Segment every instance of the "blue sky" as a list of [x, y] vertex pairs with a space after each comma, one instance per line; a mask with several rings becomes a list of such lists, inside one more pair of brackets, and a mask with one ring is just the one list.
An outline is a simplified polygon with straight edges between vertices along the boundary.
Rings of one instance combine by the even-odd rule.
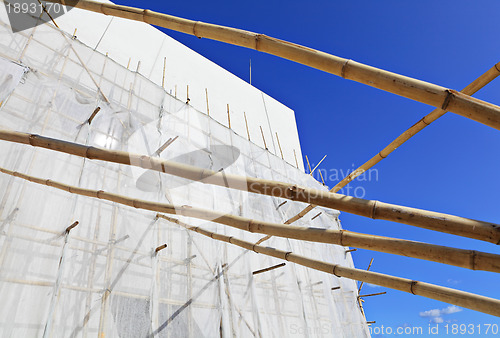
[[[140, 6], [173, 15], [250, 30], [301, 44], [360, 62], [455, 89], [460, 90], [500, 60], [500, 46], [498, 42], [500, 3], [496, 0], [475, 2], [471, 1], [332, 1], [305, 2], [301, 1], [274, 2], [257, 0], [250, 2], [232, 1], [191, 1], [163, 2], [147, 0], [140, 2]], [[249, 79], [249, 60], [252, 60], [252, 84], [295, 110], [303, 153], [316, 163], [327, 153], [327, 158], [320, 167], [332, 173], [351, 170], [365, 162], [401, 133], [434, 108], [282, 59], [246, 49], [170, 31], [165, 32], [245, 80]], [[448, 113], [376, 166], [377, 172], [370, 181], [357, 181], [352, 184], [366, 198], [500, 223], [500, 176], [500, 132], [452, 113]], [[368, 320], [376, 320], [375, 327], [422, 326], [427, 333], [429, 321], [443, 319], [439, 336], [445, 336], [444, 324], [500, 324], [498, 318], [465, 309], [458, 311], [447, 304], [393, 290], [366, 286], [362, 293], [388, 291], [387, 295], [367, 298], [364, 306]], [[373, 271], [415, 279], [499, 298], [498, 276], [493, 273], [468, 270], [425, 261], [362, 250], [352, 254], [357, 268], [365, 268], [373, 256]], [[468, 249], [500, 253], [495, 245], [434, 232], [401, 224], [369, 219], [342, 212], [341, 219], [344, 229], [361, 232], [415, 240]], [[500, 79], [496, 79], [475, 97], [500, 105]], [[138, 6], [138, 1], [120, 0], [120, 4]], [[336, 183], [333, 178], [326, 183], [331, 187]]]

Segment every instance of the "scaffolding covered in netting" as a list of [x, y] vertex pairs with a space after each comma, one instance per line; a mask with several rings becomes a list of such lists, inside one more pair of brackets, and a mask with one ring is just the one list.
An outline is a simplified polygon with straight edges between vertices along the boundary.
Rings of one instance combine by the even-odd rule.
[[[318, 336], [357, 337], [369, 336], [366, 320], [357, 302], [357, 282], [289, 263], [285, 266], [254, 275], [255, 271], [277, 265], [282, 261], [199, 235], [158, 217], [156, 213], [77, 195], [4, 175], [0, 175], [0, 335], [4, 337], [141, 337]], [[322, 190], [327, 189], [300, 170], [179, 100], [137, 72], [129, 70], [49, 24], [13, 34], [5, 21], [0, 26], [0, 125], [4, 129], [27, 132], [92, 146], [155, 156], [220, 172], [293, 183]], [[106, 191], [134, 198], [183, 206], [200, 207], [259, 220], [282, 223], [303, 209], [305, 204], [192, 181], [135, 167], [87, 159], [20, 144], [1, 142], [0, 147], [0, 166], [13, 170], [79, 187]], [[273, 237], [263, 244], [353, 268], [352, 257], [345, 247]], [[214, 223], [176, 215], [182, 222], [255, 243], [263, 236]], [[338, 212], [318, 207], [318, 212], [303, 218], [296, 224], [324, 228], [339, 229]], [[80, 223], [70, 231], [65, 230], [76, 221]]]

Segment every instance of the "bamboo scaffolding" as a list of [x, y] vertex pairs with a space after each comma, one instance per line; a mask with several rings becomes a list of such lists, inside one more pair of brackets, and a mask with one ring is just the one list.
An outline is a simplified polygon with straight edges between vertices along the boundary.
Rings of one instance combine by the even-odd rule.
[[207, 115], [210, 116], [209, 103], [208, 94], [208, 90], [209, 89], [205, 88], [206, 96], [206, 101], [207, 111]]
[[312, 170], [309, 175], [312, 176], [314, 172], [326, 158], [327, 156], [326, 154], [321, 160]]
[[244, 111], [244, 116], [246, 127], [247, 132], [248, 140], [251, 141], [249, 130], [249, 128], [247, 120], [246, 114]]
[[[102, 191], [80, 188], [49, 180], [42, 179], [0, 168], [0, 172], [35, 183], [52, 187], [74, 194], [105, 200], [140, 209], [170, 214], [174, 214], [206, 220], [233, 227], [242, 230], [274, 236], [323, 243], [327, 243], [353, 247], [394, 254], [447, 264], [475, 270], [482, 270], [496, 272], [500, 272], [500, 255], [471, 250], [467, 250], [399, 239], [364, 234], [341, 230], [299, 227], [254, 220], [242, 217], [189, 206], [178, 206], [135, 199]], [[166, 216], [159, 214], [158, 217], [165, 218]]]
[[310, 163], [308, 159], [307, 155], [305, 155], [309, 171], [310, 174], [312, 171]]
[[318, 171], [318, 172], [320, 176], [322, 183], [323, 186], [325, 186], [325, 181], [322, 174], [321, 170]]
[[386, 294], [388, 292], [378, 292], [380, 293], [367, 294], [363, 295], [359, 295], [358, 298], [368, 297], [382, 295]]
[[252, 275], [255, 275], [270, 271], [284, 266], [286, 265], [286, 263], [283, 263], [279, 264], [266, 268], [254, 271], [253, 273], [252, 271]]
[[[394, 151], [426, 127], [446, 113], [446, 111], [438, 108], [434, 110], [401, 134], [388, 145], [373, 157], [340, 181], [329, 191], [335, 193], [336, 193], [356, 178], [373, 167], [381, 161], [386, 158]], [[461, 91], [463, 94], [470, 95], [474, 94], [500, 75], [500, 62], [496, 64], [467, 86]], [[315, 207], [313, 205], [309, 205], [296, 215], [285, 222], [285, 224], [291, 224], [304, 216]]]
[[139, 21], [196, 36], [200, 38], [206, 38], [252, 49], [280, 57], [299, 63], [348, 79], [446, 110], [450, 111], [500, 130], [500, 107], [471, 97], [447, 88], [387, 71], [366, 65], [347, 59], [268, 36], [248, 31], [185, 19], [149, 10], [87, 0], [50, 0], [48, 1], [108, 15]]
[[163, 71], [162, 78], [162, 88], [165, 89], [165, 80], [166, 64], [166, 57], [164, 57]]
[[[367, 271], [369, 271], [373, 263], [374, 258], [371, 258], [370, 262], [366, 270]], [[362, 281], [359, 286], [358, 290], [358, 294], [360, 293], [362, 288], [364, 284], [364, 282]], [[361, 304], [360, 305], [361, 307]]]
[[123, 164], [149, 169], [200, 182], [227, 187], [234, 189], [318, 205], [366, 217], [391, 221], [489, 242], [496, 244], [500, 243], [500, 225], [446, 214], [370, 200], [361, 199], [349, 196], [294, 185], [287, 183], [223, 173], [169, 161], [158, 158], [115, 150], [108, 150], [45, 137], [37, 135], [10, 131], [0, 130], [0, 140], [3, 140], [40, 147], [91, 159]]
[[276, 211], [277, 210], [282, 206], [285, 205], [288, 201], [285, 201], [281, 203], [276, 207]]
[[176, 219], [168, 217], [166, 219], [185, 228], [216, 240], [229, 243], [251, 251], [298, 264], [316, 270], [325, 272], [337, 276], [373, 284], [441, 301], [496, 316], [500, 316], [500, 300], [427, 283], [379, 273], [341, 266], [297, 255], [292, 252], [279, 250], [274, 248], [261, 246], [235, 238], [211, 232], [198, 227], [193, 227]]
[[279, 139], [278, 134], [276, 131], [276, 136], [279, 147], [279, 148], [281, 155], [281, 156], [284, 161], [284, 158], [282, 150]]
[[268, 149], [265, 139], [262, 127], [260, 125], [260, 129], [262, 136], [264, 144], [264, 147], [267, 151]]
[[97, 107], [93, 112], [87, 121], [87, 123], [90, 125], [91, 124], [93, 120], [99, 112], [102, 109], [99, 107]]
[[164, 244], [160, 246], [155, 249], [155, 253], [157, 253], [162, 250], [166, 248], [167, 248], [167, 244]]

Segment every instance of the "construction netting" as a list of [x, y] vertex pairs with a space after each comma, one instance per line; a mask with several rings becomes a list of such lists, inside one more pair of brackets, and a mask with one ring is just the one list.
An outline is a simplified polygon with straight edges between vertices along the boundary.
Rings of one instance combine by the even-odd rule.
[[[77, 195], [0, 174], [0, 336], [5, 337], [183, 337], [257, 336], [262, 337], [310, 336], [360, 337], [369, 336], [365, 319], [358, 305], [356, 282], [291, 264], [253, 276], [254, 271], [277, 265], [282, 261], [205, 237], [158, 218], [156, 213]], [[0, 128], [32, 133], [87, 145], [150, 155], [217, 171], [293, 183], [318, 189], [326, 189], [313, 178], [169, 94], [140, 74], [129, 70], [49, 24], [13, 34], [5, 21], [0, 28]], [[101, 190], [144, 200], [199, 207], [281, 224], [304, 208], [306, 204], [201, 183], [129, 166], [85, 159], [44, 149], [1, 141], [0, 146], [0, 167], [80, 187]], [[263, 244], [311, 257], [353, 268], [352, 256], [343, 247], [273, 237]], [[263, 236], [234, 229], [216, 223], [179, 216], [173, 216], [189, 224], [256, 243]], [[337, 211], [318, 208], [295, 225], [340, 229]], [[70, 231], [65, 230], [76, 221], [80, 223]], [[168, 247], [156, 252], [165, 243]]]

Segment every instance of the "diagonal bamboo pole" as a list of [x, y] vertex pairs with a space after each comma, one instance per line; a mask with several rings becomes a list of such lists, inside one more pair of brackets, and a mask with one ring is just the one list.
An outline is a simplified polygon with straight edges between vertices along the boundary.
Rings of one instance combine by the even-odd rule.
[[[395, 150], [422, 130], [436, 120], [445, 114], [446, 111], [438, 108], [434, 110], [404, 132], [394, 140], [381, 151], [342, 180], [333, 187], [330, 192], [336, 193], [356, 178], [373, 167], [378, 163], [389, 156]], [[462, 90], [461, 92], [467, 95], [472, 95], [496, 78], [500, 75], [500, 61]], [[312, 205], [309, 205], [296, 215], [285, 222], [285, 224], [291, 224], [304, 216], [316, 206]]]
[[331, 274], [337, 276], [373, 284], [441, 301], [496, 316], [500, 316], [500, 300], [495, 299], [458, 290], [422, 282], [354, 268], [345, 267], [297, 255], [292, 252], [283, 251], [274, 248], [261, 246], [232, 237], [210, 232], [198, 227], [194, 227], [173, 218], [164, 217], [169, 221], [185, 228], [216, 240], [226, 242], [254, 252], [262, 254], [298, 264], [313, 269]]
[[[170, 214], [174, 214], [206, 220], [229, 226], [246, 231], [293, 239], [355, 247], [438, 262], [470, 269], [500, 272], [500, 255], [468, 250], [447, 247], [412, 241], [356, 233], [343, 230], [330, 230], [314, 228], [299, 227], [254, 220], [242, 217], [189, 206], [179, 206], [140, 200], [106, 192], [80, 188], [49, 180], [42, 179], [0, 168], [0, 172], [27, 180], [31, 182], [52, 187], [75, 194], [106, 200], [136, 208]], [[157, 216], [165, 218], [161, 214]]]
[[264, 35], [248, 31], [180, 18], [149, 10], [87, 0], [49, 0], [49, 2], [59, 3], [81, 9], [142, 22], [193, 35], [199, 38], [207, 38], [260, 51], [277, 56], [355, 81], [408, 98], [450, 111], [497, 129], [500, 129], [500, 107], [471, 97], [450, 89], [390, 72], [299, 45]]
[[120, 151], [103, 149], [45, 137], [37, 135], [10, 131], [0, 130], [0, 140], [4, 140], [53, 150], [82, 157], [135, 166], [162, 172], [187, 179], [249, 192], [319, 205], [375, 219], [387, 220], [466, 237], [491, 242], [495, 244], [500, 243], [500, 225], [436, 212], [390, 204], [373, 200], [366, 200], [334, 193], [294, 185], [287, 183], [218, 172], [153, 157]]

